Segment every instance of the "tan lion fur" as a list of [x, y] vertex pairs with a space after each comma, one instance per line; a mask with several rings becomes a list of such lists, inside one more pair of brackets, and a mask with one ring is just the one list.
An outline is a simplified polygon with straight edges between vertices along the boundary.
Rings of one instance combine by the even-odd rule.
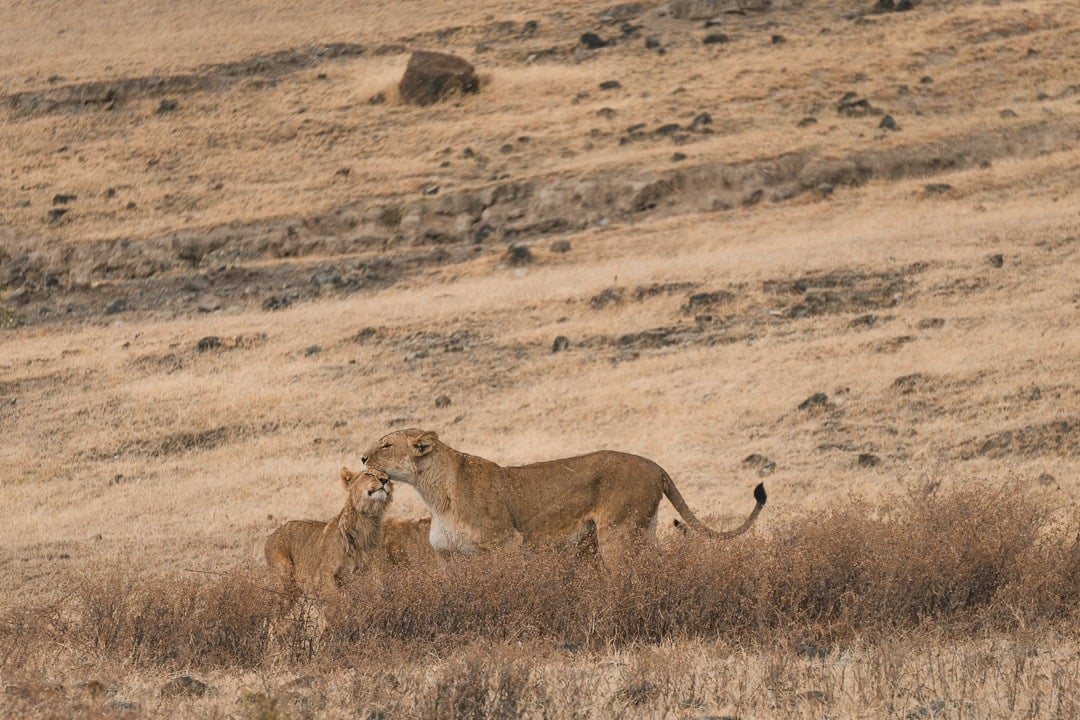
[[358, 474], [342, 467], [341, 480], [347, 494], [345, 505], [339, 514], [330, 521], [296, 520], [288, 522], [270, 535], [263, 551], [271, 574], [281, 591], [317, 596], [340, 589], [352, 574], [376, 561], [380, 546], [382, 517], [392, 498], [392, 484], [384, 474], [368, 469]]
[[391, 480], [413, 485], [433, 515], [429, 541], [439, 551], [471, 553], [510, 543], [554, 543], [576, 546], [591, 538], [602, 553], [620, 537], [644, 536], [654, 528], [660, 500], [666, 496], [691, 529], [716, 537], [732, 537], [748, 530], [766, 502], [764, 487], [755, 488], [756, 505], [745, 522], [734, 531], [720, 533], [710, 530], [693, 515], [669, 476], [659, 465], [645, 458], [621, 452], [601, 451], [581, 456], [506, 468], [483, 458], [460, 452], [439, 441], [436, 432], [408, 429], [387, 434], [363, 456], [364, 466], [387, 474]]

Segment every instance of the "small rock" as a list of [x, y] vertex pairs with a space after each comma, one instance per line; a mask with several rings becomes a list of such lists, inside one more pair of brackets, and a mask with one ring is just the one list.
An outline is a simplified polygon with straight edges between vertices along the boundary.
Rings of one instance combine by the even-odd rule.
[[880, 464], [881, 461], [879, 457], [871, 453], [861, 453], [858, 457], [857, 464], [861, 467], [874, 467]]
[[552, 353], [556, 353], [567, 350], [571, 346], [567, 336], [559, 335], [554, 340], [552, 348]]
[[110, 315], [122, 312], [128, 309], [128, 302], [126, 298], [123, 297], [117, 298], [107, 304], [104, 310], [105, 314]]
[[708, 125], [711, 125], [713, 121], [709, 112], [702, 112], [695, 116], [689, 126], [690, 131], [696, 131]]
[[915, 4], [914, 0], [898, 0], [894, 9], [898, 12], [902, 12], [910, 10], [914, 8]]
[[817, 192], [823, 197], [827, 197], [831, 195], [834, 190], [834, 186], [830, 183], [820, 183], [816, 188]]
[[452, 402], [450, 397], [444, 394], [437, 396], [434, 402], [435, 407], [440, 409], [445, 408], [450, 406]]
[[933, 78], [929, 75], [925, 75], [920, 78], [920, 84], [930, 84], [934, 82]]
[[816, 408], [824, 408], [828, 403], [828, 396], [823, 392], [815, 392], [797, 406], [799, 410], [808, 410]]
[[271, 296], [266, 298], [262, 304], [263, 310], [277, 310], [285, 308], [291, 305], [291, 302], [287, 296]]
[[674, 162], [679, 162], [687, 159], [688, 156], [684, 153], [680, 152], [676, 152], [672, 154], [671, 160]]
[[47, 219], [51, 222], [55, 223], [62, 219], [69, 209], [65, 208], [53, 208], [47, 211]]
[[500, 147], [500, 152], [504, 154], [508, 154], [514, 152], [514, 146], [508, 143], [504, 144]]
[[599, 89], [604, 90], [612, 90], [621, 89], [622, 87], [621, 83], [617, 80], [608, 80], [600, 83], [599, 85]]
[[363, 343], [377, 336], [377, 330], [373, 327], [365, 327], [357, 332], [352, 338], [353, 342], [359, 343]]
[[987, 259], [988, 264], [995, 268], [999, 268], [1003, 267], [1004, 263], [1004, 259], [1003, 255], [999, 253], [999, 254], [990, 255]]
[[603, 107], [596, 111], [596, 115], [610, 120], [615, 118], [617, 114], [615, 110], [609, 107]]
[[560, 239], [552, 242], [548, 249], [555, 253], [566, 253], [570, 251], [572, 247], [570, 241], [566, 239]]
[[713, 44], [721, 44], [729, 42], [729, 38], [726, 34], [717, 32], [718, 33], [711, 33], [705, 36], [702, 43], [708, 45]]
[[201, 681], [186, 675], [181, 675], [169, 681], [162, 686], [160, 690], [160, 696], [165, 697], [191, 696], [198, 697], [205, 696], [209, 689], [207, 685]]
[[204, 352], [221, 347], [222, 343], [221, 339], [217, 336], [206, 336], [199, 340], [197, 344], [197, 350], [200, 352]]
[[579, 41], [583, 45], [588, 49], [597, 49], [605, 47], [610, 44], [594, 32], [586, 32], [580, 36]]
[[59, 278], [55, 274], [49, 273], [45, 275], [44, 281], [46, 288], [51, 288], [59, 286], [60, 282]]
[[53, 205], [63, 205], [78, 199], [76, 194], [59, 193], [54, 195], [52, 202]]
[[661, 44], [660, 39], [654, 36], [650, 36], [645, 39], [645, 45], [646, 49], [655, 49], [660, 48]]
[[797, 127], [807, 127], [816, 124], [818, 121], [816, 117], [810, 116], [806, 116], [797, 123]]
[[1056, 479], [1051, 473], [1043, 472], [1038, 476], [1037, 480], [1039, 484], [1043, 486], [1047, 486], [1052, 485], [1056, 483]]
[[15, 201], [15, 208], [26, 208], [30, 206], [31, 202], [29, 199], [21, 198]]
[[1014, 118], [1018, 117], [1017, 113], [1011, 109], [1006, 108], [999, 112], [999, 117], [1006, 119]]
[[920, 372], [907, 375], [896, 378], [893, 383], [893, 387], [901, 392], [901, 394], [910, 394], [916, 390], [918, 384], [923, 380], [923, 376]]
[[156, 111], [159, 114], [176, 111], [178, 108], [178, 101], [174, 99], [162, 99], [160, 102]]
[[305, 350], [305, 356], [311, 356], [320, 353], [322, 349], [320, 345], [315, 344], [308, 346]]
[[404, 75], [399, 84], [399, 93], [404, 101], [411, 104], [423, 106], [429, 105], [454, 95], [478, 92], [480, 83], [473, 66], [462, 58], [449, 54], [422, 50], [414, 52], [410, 58]]
[[894, 0], [878, 0], [873, 9], [877, 12], [884, 12], [893, 11], [895, 7]]
[[532, 262], [534, 258], [529, 247], [523, 244], [514, 244], [509, 247], [507, 251], [507, 261], [511, 266], [518, 267], [526, 265]]
[[868, 328], [873, 327], [877, 324], [878, 318], [872, 314], [866, 314], [855, 318], [849, 322], [849, 327], [857, 328], [862, 327]]
[[384, 104], [387, 99], [385, 92], [380, 91], [368, 99], [367, 104], [374, 106]]
[[894, 118], [890, 115], [885, 115], [879, 124], [879, 129], [883, 129], [891, 131], [898, 131], [899, 127]]
[[351, 173], [351, 168], [347, 167], [343, 167], [335, 171], [335, 175], [345, 177], [349, 176]]
[[439, 185], [433, 182], [429, 182], [422, 185], [419, 190], [422, 195], [433, 195], [439, 193]]
[[657, 128], [654, 132], [656, 135], [665, 136], [673, 135], [681, 129], [680, 125], [676, 123], [668, 123]]
[[327, 80], [328, 76], [326, 72], [319, 72], [316, 76], [317, 81], [318, 80]]
[[786, 38], [780, 34], [773, 34], [771, 37], [772, 44], [782, 44], [786, 42]]
[[927, 194], [942, 194], [952, 189], [952, 186], [946, 183], [931, 183], [925, 185], [924, 189]]

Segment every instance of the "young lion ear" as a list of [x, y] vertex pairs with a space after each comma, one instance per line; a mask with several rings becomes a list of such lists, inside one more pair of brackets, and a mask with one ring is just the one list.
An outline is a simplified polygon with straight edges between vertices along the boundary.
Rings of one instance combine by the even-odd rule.
[[341, 467], [340, 476], [343, 485], [347, 490], [352, 482], [358, 477], [358, 473], [355, 473], [345, 467]]
[[417, 437], [411, 440], [411, 444], [414, 456], [422, 456], [430, 452], [438, 440], [437, 434], [433, 431], [427, 431], [422, 433]]

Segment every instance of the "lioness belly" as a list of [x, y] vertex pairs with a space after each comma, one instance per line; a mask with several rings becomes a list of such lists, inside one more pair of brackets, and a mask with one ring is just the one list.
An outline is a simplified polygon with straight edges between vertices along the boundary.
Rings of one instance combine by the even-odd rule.
[[469, 533], [460, 530], [433, 516], [429, 533], [429, 541], [432, 547], [440, 552], [473, 554], [478, 550]]

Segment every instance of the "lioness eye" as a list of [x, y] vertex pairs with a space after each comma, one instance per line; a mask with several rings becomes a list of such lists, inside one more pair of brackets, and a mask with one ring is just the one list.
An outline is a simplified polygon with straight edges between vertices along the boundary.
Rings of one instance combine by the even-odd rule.
[[386, 443], [382, 445], [380, 449], [390, 449], [391, 447], [392, 446], [388, 443]]

